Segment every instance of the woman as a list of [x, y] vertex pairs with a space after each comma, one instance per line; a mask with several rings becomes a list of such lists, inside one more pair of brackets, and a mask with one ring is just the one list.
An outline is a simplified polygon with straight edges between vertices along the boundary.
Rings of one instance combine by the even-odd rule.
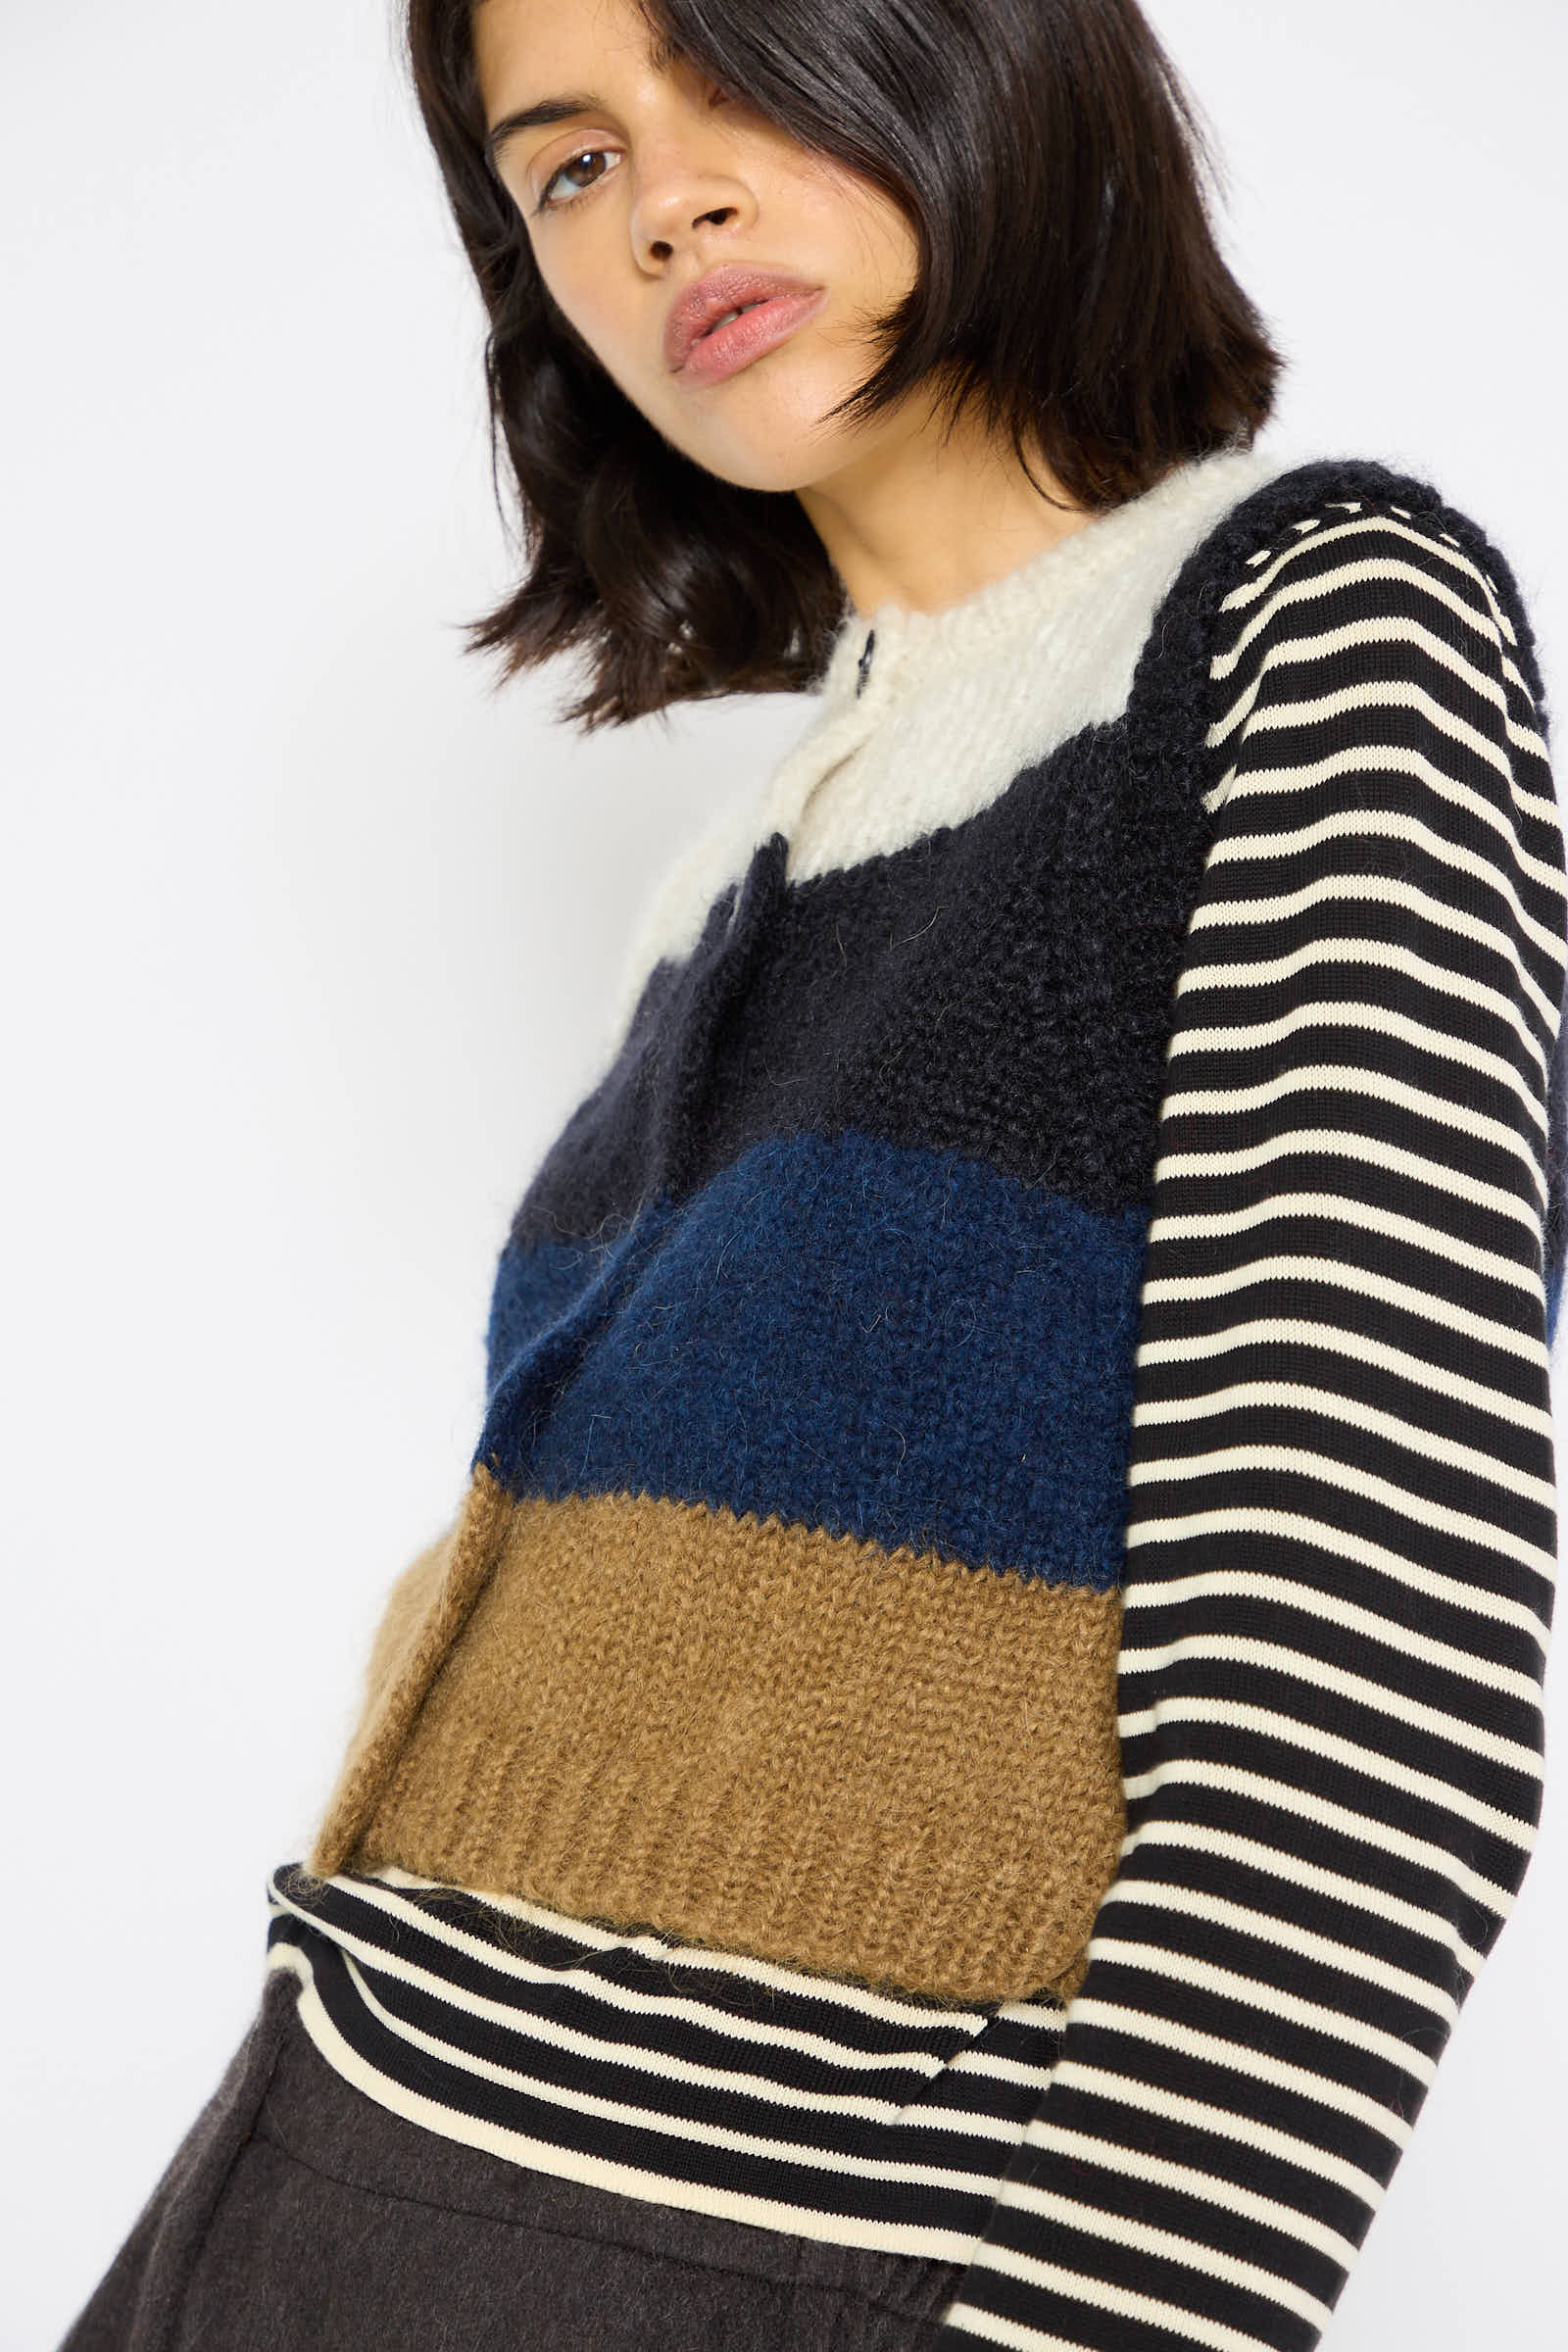
[[1282, 363], [1211, 240], [1190, 110], [1133, 0], [822, 0], [757, 11], [702, 1], [412, 0], [408, 30], [418, 100], [490, 318], [489, 388], [530, 535], [527, 576], [471, 636], [513, 671], [584, 647], [584, 728], [732, 691], [818, 692], [813, 723], [653, 894], [598, 1067], [516, 1208], [489, 1303], [487, 1411], [453, 1522], [397, 1579], [372, 1640], [360, 1719], [306, 1860], [277, 1869], [260, 2015], [65, 2347], [236, 2346], [1076, 2346], [1092, 2352], [1317, 2343], [1527, 1863], [1539, 1815], [1555, 1508], [1548, 1361], [1564, 1260], [1564, 857], [1531, 628], [1504, 556], [1435, 489], [1365, 459], [1293, 464], [1258, 446]]

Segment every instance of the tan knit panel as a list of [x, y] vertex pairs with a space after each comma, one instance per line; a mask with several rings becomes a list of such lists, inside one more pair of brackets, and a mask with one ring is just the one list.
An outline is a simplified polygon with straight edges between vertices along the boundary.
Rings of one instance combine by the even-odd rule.
[[499, 1552], [514, 1502], [482, 1464], [477, 1467], [454, 1523], [399, 1575], [389, 1592], [371, 1643], [358, 1716], [335, 1786], [305, 1863], [310, 1872], [325, 1878], [344, 1867], [380, 1788], [403, 1747], [422, 1698]]
[[622, 1495], [516, 1500], [501, 1528], [499, 1555], [376, 1796], [349, 1867], [396, 1866], [478, 1890], [519, 1895], [626, 1933], [646, 1928], [780, 1963], [956, 2001], [1016, 1997], [1048, 1987], [1068, 1999], [1082, 1979], [1092, 1919], [1117, 1865], [1125, 1825], [1115, 1703], [1121, 1594], [1058, 1586], [679, 1500]]

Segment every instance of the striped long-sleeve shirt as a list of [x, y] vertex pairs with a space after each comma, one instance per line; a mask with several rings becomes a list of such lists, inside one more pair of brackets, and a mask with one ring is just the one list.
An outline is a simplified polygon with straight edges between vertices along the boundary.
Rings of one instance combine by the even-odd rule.
[[1308, 2352], [1323, 2328], [1411, 2131], [1461, 2005], [1517, 1894], [1542, 1805], [1542, 1691], [1557, 1549], [1544, 1245], [1561, 1110], [1550, 1095], [1564, 976], [1563, 852], [1536, 677], [1506, 572], [1473, 533], [1387, 497], [1327, 503], [1273, 531], [1221, 601], [1207, 741], [1226, 763], [1211, 791], [1217, 825], [1175, 1001], [1140, 1322], [1118, 1707], [1130, 1829], [1053, 2072], [952, 2320], [954, 2337], [1119, 2352]]
[[1565, 866], [1531, 628], [1501, 554], [1434, 490], [1374, 464], [1226, 453], [1201, 461], [953, 608], [847, 619], [814, 725], [751, 805], [673, 871], [644, 927], [600, 1075], [532, 1179], [503, 1249], [490, 1313], [487, 1410], [458, 1516], [393, 1588], [341, 1775], [307, 1860], [273, 1874], [269, 1960], [299, 1975], [302, 2015], [323, 2055], [386, 2105], [516, 2162], [768, 2227], [963, 2264], [942, 2336], [1055, 2352], [1311, 2352], [1330, 2316], [1476, 1973], [1516, 1895], [1538, 1823], [1556, 1524], [1549, 1360], [1563, 1259]]

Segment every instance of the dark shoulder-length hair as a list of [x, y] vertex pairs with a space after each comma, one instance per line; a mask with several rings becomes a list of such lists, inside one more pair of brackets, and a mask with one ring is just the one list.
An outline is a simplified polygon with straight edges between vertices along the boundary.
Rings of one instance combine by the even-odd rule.
[[[1201, 174], [1219, 177], [1194, 103], [1134, 0], [640, 0], [652, 46], [688, 61], [808, 147], [836, 159], [889, 194], [913, 226], [920, 261], [913, 290], [877, 323], [886, 356], [835, 415], [863, 424], [924, 380], [954, 421], [970, 403], [1024, 466], [1036, 448], [1072, 500], [1098, 514], [1128, 501], [1179, 464], [1224, 447], [1248, 447], [1270, 413], [1283, 361], [1214, 242]], [[590, 689], [558, 714], [584, 731], [728, 693], [808, 691], [819, 681], [850, 600], [798, 496], [729, 484], [671, 446], [615, 384], [544, 287], [519, 208], [487, 160], [468, 0], [406, 0], [406, 65], [490, 323], [485, 346], [493, 480], [504, 439], [521, 524], [525, 576], [491, 612], [465, 625], [467, 652], [503, 655], [498, 684], [575, 646], [589, 655]]]

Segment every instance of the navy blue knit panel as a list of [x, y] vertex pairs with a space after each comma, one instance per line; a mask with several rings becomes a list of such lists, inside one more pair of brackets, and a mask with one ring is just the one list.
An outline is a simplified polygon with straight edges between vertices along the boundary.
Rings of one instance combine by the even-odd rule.
[[492, 1316], [491, 1403], [478, 1454], [514, 1494], [628, 1494], [702, 1501], [852, 1537], [1103, 1590], [1120, 1581], [1134, 1350], [1148, 1210], [1100, 1214], [956, 1154], [922, 1152], [852, 1132], [776, 1137], [747, 1150], [677, 1209], [656, 1202], [615, 1243], [522, 1244], [504, 1253]]
[[1563, 846], [1527, 627], [1501, 556], [1423, 484], [1367, 499], [1342, 482], [1294, 512], [1253, 499], [1254, 552], [1218, 608], [1207, 723], [1223, 789], [1174, 1008], [1141, 1313], [1118, 1701], [1130, 1836], [1099, 1913], [1055, 2069], [940, 2339], [1107, 2352], [1181, 2352], [1221, 2343], [1306, 2352], [1317, 2343], [1415, 2122], [1461, 2007], [1516, 1898], [1539, 1824], [1557, 1523], [1546, 1287], [1563, 1138], [1550, 1127], [1566, 956]]

